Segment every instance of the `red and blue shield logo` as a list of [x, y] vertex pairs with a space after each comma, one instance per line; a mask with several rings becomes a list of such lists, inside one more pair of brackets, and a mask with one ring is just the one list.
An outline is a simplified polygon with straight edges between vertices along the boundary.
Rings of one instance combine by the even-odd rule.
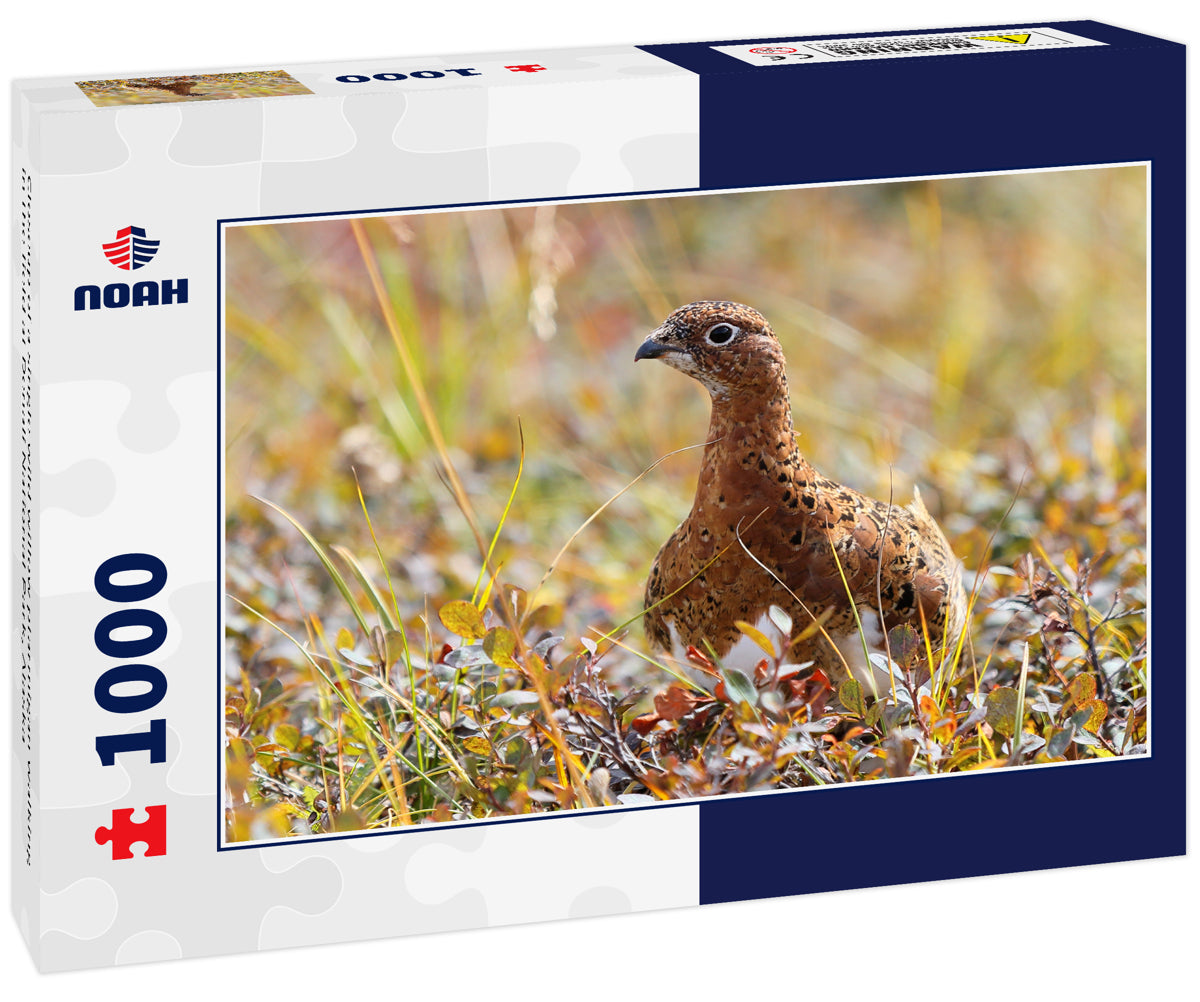
[[157, 253], [160, 241], [147, 238], [145, 228], [130, 225], [118, 231], [114, 242], [102, 244], [105, 256], [113, 265], [124, 270], [136, 270], [148, 264]]

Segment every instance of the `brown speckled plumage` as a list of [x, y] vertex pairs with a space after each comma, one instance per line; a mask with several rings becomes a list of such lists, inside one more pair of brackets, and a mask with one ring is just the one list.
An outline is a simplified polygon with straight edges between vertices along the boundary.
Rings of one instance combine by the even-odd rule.
[[129, 87], [143, 89], [155, 89], [164, 90], [179, 96], [192, 96], [192, 92], [200, 82], [190, 78], [148, 78], [144, 81], [136, 80], [125, 81]]
[[[637, 350], [636, 359], [656, 358], [702, 382], [713, 400], [710, 427], [692, 510], [656, 555], [646, 586], [645, 634], [656, 649], [676, 652], [689, 645], [705, 650], [705, 639], [720, 657], [728, 653], [740, 637], [735, 621], [759, 622], [773, 603], [791, 614], [796, 634], [818, 617], [825, 628], [795, 648], [789, 662], [813, 660], [835, 678], [867, 671], [847, 587], [863, 617], [882, 611], [885, 630], [905, 622], [922, 631], [922, 615], [933, 643], [958, 635], [966, 614], [960, 567], [942, 533], [918, 497], [907, 507], [876, 500], [819, 474], [801, 455], [793, 429], [783, 350], [767, 321], [752, 308], [732, 302], [705, 302], [690, 304], [674, 311]], [[786, 590], [746, 553], [746, 548], [787, 586]]]

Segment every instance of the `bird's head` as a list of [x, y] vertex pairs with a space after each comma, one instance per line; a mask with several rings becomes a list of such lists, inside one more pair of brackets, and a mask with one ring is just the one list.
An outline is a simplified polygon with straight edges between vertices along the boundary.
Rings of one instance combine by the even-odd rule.
[[636, 351], [635, 360], [658, 359], [701, 382], [714, 398], [728, 397], [744, 392], [760, 392], [780, 381], [786, 365], [781, 347], [769, 324], [762, 315], [748, 306], [728, 301], [698, 301], [676, 309], [647, 338]]

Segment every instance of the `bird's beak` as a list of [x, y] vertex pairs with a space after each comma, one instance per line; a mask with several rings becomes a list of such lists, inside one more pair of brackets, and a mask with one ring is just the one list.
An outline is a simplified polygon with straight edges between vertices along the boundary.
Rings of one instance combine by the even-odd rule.
[[644, 359], [653, 359], [661, 357], [664, 354], [669, 352], [678, 351], [678, 349], [654, 340], [653, 334], [640, 345], [635, 354], [635, 362]]

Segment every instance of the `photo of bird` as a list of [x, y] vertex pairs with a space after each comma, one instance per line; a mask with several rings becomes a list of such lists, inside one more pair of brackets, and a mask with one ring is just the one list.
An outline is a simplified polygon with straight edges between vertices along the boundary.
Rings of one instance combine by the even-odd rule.
[[76, 85], [98, 108], [133, 104], [188, 103], [297, 94], [312, 94], [311, 90], [284, 70], [253, 70], [243, 72], [213, 73], [81, 81], [76, 81]]
[[856, 677], [869, 692], [878, 691], [879, 673], [871, 670], [868, 654], [886, 652], [885, 632], [908, 623], [934, 647], [955, 643], [967, 616], [960, 563], [918, 495], [906, 506], [877, 500], [822, 475], [801, 454], [793, 426], [784, 352], [768, 321], [752, 307], [728, 301], [698, 301], [674, 310], [638, 347], [634, 360], [657, 359], [699, 381], [711, 396], [711, 417], [693, 506], [656, 555], [646, 583], [644, 628], [651, 645], [687, 666], [687, 648], [714, 653], [723, 665], [749, 671], [764, 653], [736, 624], [743, 621], [766, 633], [770, 606], [779, 606], [792, 618], [796, 638], [787, 657], [789, 663], [813, 662], [835, 680]]
[[[1149, 749], [1146, 256], [1148, 168], [1137, 165], [990, 175], [247, 222], [225, 233], [224, 400], [226, 839], [235, 842], [703, 798], [1145, 755]], [[124, 88], [120, 98], [209, 100], [207, 85], [185, 96]]]
[[178, 96], [187, 97], [193, 96], [193, 92], [199, 81], [190, 77], [171, 77], [167, 78], [148, 78], [144, 80], [127, 80], [127, 86], [139, 89], [162, 90]]

